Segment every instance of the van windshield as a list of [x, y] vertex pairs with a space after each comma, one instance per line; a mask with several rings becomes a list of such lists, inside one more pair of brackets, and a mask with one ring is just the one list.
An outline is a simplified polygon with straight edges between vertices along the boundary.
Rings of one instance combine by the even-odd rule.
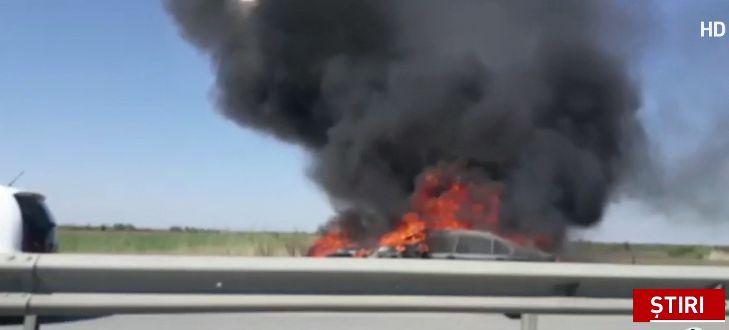
[[15, 198], [20, 208], [23, 221], [23, 236], [22, 249], [26, 252], [48, 252], [50, 247], [56, 243], [53, 240], [55, 227], [55, 223], [43, 202], [43, 198], [37, 195], [31, 194], [16, 194]]

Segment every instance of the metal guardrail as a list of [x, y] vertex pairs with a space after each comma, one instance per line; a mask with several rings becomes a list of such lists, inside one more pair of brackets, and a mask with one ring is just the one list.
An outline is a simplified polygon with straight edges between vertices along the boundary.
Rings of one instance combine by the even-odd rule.
[[204, 313], [215, 312], [307, 312], [316, 311], [339, 312], [450, 312], [519, 314], [523, 313], [544, 314], [631, 314], [632, 302], [628, 299], [606, 299], [551, 297], [466, 297], [442, 296], [320, 295], [207, 295], [171, 294], [64, 294], [12, 294], [0, 295], [0, 299], [9, 299], [4, 303], [0, 303], [0, 314], [25, 315], [29, 314], [38, 315], [74, 316], [120, 314]]
[[224, 257], [18, 254], [0, 256], [0, 315], [91, 315], [129, 313], [247, 312], [252, 311], [380, 311], [464, 312], [520, 314], [630, 314], [632, 288], [703, 288], [725, 286], [729, 283], [729, 267], [703, 266], [654, 266], [599, 264], [485, 261], [311, 258], [254, 258]]
[[41, 293], [87, 293], [248, 294], [419, 295], [481, 296], [527, 297], [532, 296], [569, 296], [591, 298], [632, 298], [632, 288], [650, 287], [697, 288], [712, 287], [729, 284], [729, 267], [703, 266], [662, 266], [529, 262], [385, 259], [196, 257], [184, 256], [145, 256], [44, 254], [0, 256], [0, 292]]

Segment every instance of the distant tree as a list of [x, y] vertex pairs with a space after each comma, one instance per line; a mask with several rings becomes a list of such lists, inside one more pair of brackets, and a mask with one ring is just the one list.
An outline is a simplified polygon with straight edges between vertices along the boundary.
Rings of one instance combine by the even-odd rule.
[[173, 226], [169, 228], [169, 231], [172, 232], [182, 232], [183, 230], [183, 228], [179, 226]]
[[112, 230], [121, 231], [132, 231], [136, 229], [132, 224], [126, 223], [114, 223], [112, 227], [114, 229]]
[[201, 232], [202, 230], [198, 228], [192, 227], [186, 227], [188, 226], [184, 227], [184, 231], [187, 232], [195, 233], [197, 232]]

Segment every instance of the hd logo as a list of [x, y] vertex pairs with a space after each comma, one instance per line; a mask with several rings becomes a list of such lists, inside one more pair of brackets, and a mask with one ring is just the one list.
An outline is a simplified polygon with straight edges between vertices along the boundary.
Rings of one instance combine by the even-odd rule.
[[721, 21], [701, 21], [700, 35], [703, 39], [704, 37], [713, 38], [718, 38], [723, 37], [726, 33], [726, 25]]

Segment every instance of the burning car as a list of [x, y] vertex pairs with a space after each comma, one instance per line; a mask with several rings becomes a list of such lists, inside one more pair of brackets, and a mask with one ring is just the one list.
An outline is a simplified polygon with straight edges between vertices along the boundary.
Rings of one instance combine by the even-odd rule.
[[540, 261], [556, 261], [555, 257], [536, 248], [520, 245], [487, 231], [471, 230], [436, 230], [429, 232], [425, 244], [409, 245], [400, 249], [387, 246], [383, 246], [373, 252], [369, 253], [355, 249], [343, 249], [329, 255], [329, 257], [363, 257], [367, 256], [381, 258], [422, 258], [445, 259], [476, 260]]
[[482, 260], [507, 260], [530, 261], [553, 261], [556, 259], [552, 255], [532, 247], [521, 246], [501, 237], [489, 232], [473, 230], [442, 230], [429, 233], [428, 238], [428, 244], [429, 250], [427, 254], [430, 258], [449, 259]]
[[461, 167], [436, 167], [421, 177], [412, 196], [409, 209], [393, 222], [389, 230], [374, 234], [358, 232], [356, 227], [339, 226], [336, 220], [311, 247], [307, 255], [317, 257], [365, 257], [369, 256], [386, 257], [419, 257], [494, 260], [549, 260], [554, 258], [540, 251], [552, 251], [556, 246], [560, 236], [544, 232], [516, 231], [502, 226], [503, 220], [500, 213], [502, 194], [502, 186], [489, 181], [482, 181], [466, 175]]

